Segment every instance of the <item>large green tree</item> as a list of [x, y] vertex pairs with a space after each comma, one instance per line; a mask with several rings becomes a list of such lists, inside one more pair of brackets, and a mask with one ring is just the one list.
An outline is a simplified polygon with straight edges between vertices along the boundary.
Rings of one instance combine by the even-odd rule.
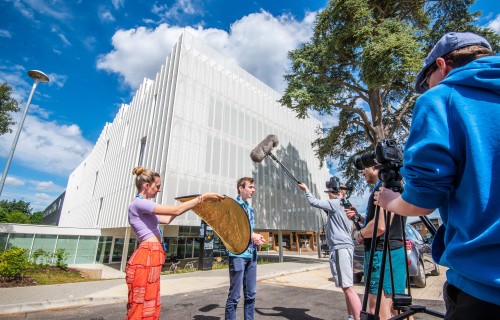
[[0, 200], [0, 223], [8, 223], [31, 224], [41, 224], [44, 217], [44, 212], [38, 212], [32, 213], [32, 209], [29, 202], [26, 202], [22, 200]]
[[403, 144], [409, 132], [412, 111], [417, 95], [414, 89], [415, 78], [422, 65], [424, 56], [443, 34], [450, 31], [471, 31], [484, 35], [497, 50], [500, 45], [500, 36], [493, 31], [473, 25], [478, 13], [467, 12], [474, 1], [452, 0], [433, 1], [387, 0], [330, 0], [326, 8], [317, 14], [312, 39], [289, 53], [291, 72], [285, 76], [288, 85], [280, 102], [295, 111], [300, 118], [306, 117], [311, 109], [322, 115], [338, 115], [338, 125], [319, 132], [319, 138], [312, 143], [322, 166], [327, 159], [338, 160], [339, 170], [361, 189], [359, 173], [352, 164], [352, 157], [373, 150], [378, 141], [385, 138], [392, 138]]
[[15, 124], [10, 114], [11, 112], [19, 112], [18, 103], [12, 96], [12, 88], [5, 82], [0, 85], [0, 135], [7, 133], [12, 131], [10, 127]]

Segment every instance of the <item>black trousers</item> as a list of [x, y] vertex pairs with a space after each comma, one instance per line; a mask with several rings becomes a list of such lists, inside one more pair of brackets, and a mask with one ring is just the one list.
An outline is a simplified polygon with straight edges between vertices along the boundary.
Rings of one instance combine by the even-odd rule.
[[495, 304], [480, 300], [464, 292], [458, 288], [446, 282], [445, 283], [443, 289], [444, 300], [446, 305], [446, 311], [445, 320], [464, 320], [487, 319], [500, 319], [500, 305]]

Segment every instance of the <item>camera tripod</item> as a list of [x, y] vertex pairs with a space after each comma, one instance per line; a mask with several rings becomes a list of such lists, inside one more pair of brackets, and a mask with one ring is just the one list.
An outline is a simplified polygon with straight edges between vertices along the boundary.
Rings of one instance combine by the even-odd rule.
[[[408, 263], [408, 258], [405, 250], [404, 254], [405, 260], [407, 294], [395, 294], [392, 259], [389, 246], [390, 238], [390, 230], [392, 212], [384, 210], [385, 229], [379, 282], [377, 290], [377, 294], [375, 310], [375, 314], [366, 313], [369, 291], [369, 289], [373, 267], [374, 255], [376, 248], [378, 223], [380, 211], [380, 207], [376, 205], [373, 219], [374, 225], [370, 250], [370, 257], [368, 267], [368, 272], [365, 276], [365, 287], [361, 315], [360, 320], [380, 320], [379, 316], [382, 291], [383, 286], [387, 253], [391, 280], [393, 308], [402, 313], [389, 319], [392, 320], [398, 320], [407, 318], [416, 313], [425, 313], [440, 318], [444, 318], [444, 314], [439, 312], [428, 309], [424, 306], [412, 304]], [[379, 172], [379, 178], [382, 182], [383, 186], [401, 194], [403, 190], [399, 171], [389, 168], [382, 168]], [[437, 233], [435, 228], [426, 216], [420, 216], [421, 220], [433, 236]], [[398, 215], [394, 219], [401, 219], [401, 224], [403, 240], [403, 246], [406, 246], [405, 224], [406, 219]]]

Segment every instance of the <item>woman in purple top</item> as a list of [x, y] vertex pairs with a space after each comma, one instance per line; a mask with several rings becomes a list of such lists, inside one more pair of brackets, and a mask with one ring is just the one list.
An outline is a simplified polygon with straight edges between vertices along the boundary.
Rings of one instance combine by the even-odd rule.
[[214, 193], [205, 193], [189, 201], [174, 206], [160, 205], [148, 199], [155, 198], [161, 187], [161, 179], [158, 173], [143, 167], [137, 167], [133, 169], [133, 174], [137, 176], [135, 181], [138, 192], [135, 198], [129, 206], [129, 222], [140, 243], [137, 249], [133, 254], [127, 264], [126, 271], [126, 279], [128, 290], [127, 319], [159, 319], [160, 313], [160, 273], [165, 259], [165, 255], [158, 226], [160, 224], [169, 224], [174, 218], [191, 209], [207, 199], [219, 201], [225, 196]]

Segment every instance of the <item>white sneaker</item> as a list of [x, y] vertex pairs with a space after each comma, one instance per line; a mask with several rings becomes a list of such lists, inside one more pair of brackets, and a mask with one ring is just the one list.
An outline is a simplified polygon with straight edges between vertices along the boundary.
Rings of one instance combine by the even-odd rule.
[[353, 315], [349, 315], [347, 319], [345, 320], [354, 320], [354, 319]]

